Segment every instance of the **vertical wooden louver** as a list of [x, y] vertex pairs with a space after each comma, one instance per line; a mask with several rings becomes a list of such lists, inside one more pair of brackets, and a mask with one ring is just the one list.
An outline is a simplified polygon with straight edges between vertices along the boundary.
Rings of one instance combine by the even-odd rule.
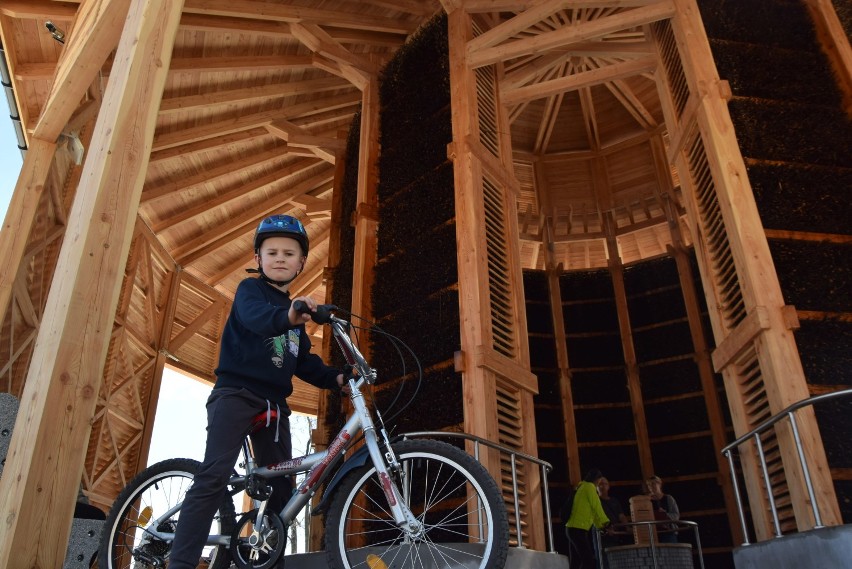
[[680, 58], [670, 21], [666, 20], [653, 23], [652, 27], [658, 46], [662, 66], [665, 73], [673, 106], [678, 119], [682, 118], [689, 96], [689, 89], [682, 65], [680, 63]]
[[506, 357], [513, 358], [515, 354], [515, 331], [513, 327], [512, 301], [508, 265], [506, 257], [506, 243], [507, 239], [503, 204], [504, 198], [499, 188], [485, 176], [483, 182], [485, 210], [485, 228], [488, 256], [488, 266], [493, 348]]
[[[513, 479], [513, 467], [510, 456], [501, 455], [501, 482], [504, 497], [511, 497], [516, 486], [519, 502], [517, 512], [513, 501], [506, 499], [507, 512], [509, 516], [510, 538], [517, 541], [517, 525], [516, 521], [520, 516], [520, 524], [523, 541], [528, 541], [527, 531], [528, 505], [526, 488], [528, 487], [527, 464], [521, 461], [515, 461], [515, 475]], [[512, 448], [523, 448], [523, 422], [518, 389], [505, 382], [497, 381], [496, 386], [499, 443]]]
[[731, 330], [742, 321], [746, 314], [742, 293], [737, 275], [736, 265], [732, 254], [712, 175], [703, 144], [698, 132], [693, 131], [686, 145], [686, 157], [700, 215], [699, 222], [702, 227], [702, 232], [707, 240], [706, 244], [710, 257], [716, 288], [720, 295], [720, 308], [726, 329]]
[[496, 115], [495, 86], [495, 77], [493, 66], [485, 66], [475, 70], [477, 95], [480, 143], [495, 156], [499, 156], [500, 150]]

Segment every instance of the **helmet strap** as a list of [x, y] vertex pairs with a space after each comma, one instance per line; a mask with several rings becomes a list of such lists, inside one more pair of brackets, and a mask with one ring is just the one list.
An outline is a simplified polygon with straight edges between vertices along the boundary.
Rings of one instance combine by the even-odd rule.
[[271, 284], [281, 287], [288, 285], [299, 276], [304, 268], [305, 264], [304, 260], [303, 260], [300, 268], [290, 279], [282, 281], [277, 281], [271, 278], [265, 274], [260, 263], [259, 262], [257, 270], [253, 270], [247, 269], [247, 272], [259, 273], [261, 279]]
[[272, 279], [266, 275], [263, 271], [261, 267], [259, 267], [257, 272], [260, 274], [260, 278], [265, 281], [274, 285], [281, 287], [288, 285], [299, 275], [301, 271], [297, 272], [293, 277], [287, 280], [281, 281], [277, 281]]

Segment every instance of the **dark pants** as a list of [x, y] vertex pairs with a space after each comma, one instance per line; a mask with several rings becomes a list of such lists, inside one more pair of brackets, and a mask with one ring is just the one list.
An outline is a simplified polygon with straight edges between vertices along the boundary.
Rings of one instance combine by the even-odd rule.
[[[203, 462], [183, 503], [171, 552], [169, 569], [193, 569], [197, 567], [209, 530], [213, 516], [226, 495], [227, 482], [234, 469], [244, 437], [250, 429], [253, 418], [259, 413], [267, 411], [267, 401], [244, 389], [213, 389], [207, 403], [208, 424], [206, 449]], [[275, 443], [276, 421], [272, 420], [269, 427], [252, 434], [252, 443], [257, 463], [263, 465], [277, 463], [292, 457], [288, 417], [281, 417], [278, 426], [280, 439]], [[290, 496], [291, 486], [288, 476], [269, 480], [274, 491], [267, 507], [278, 513]], [[282, 415], [289, 414], [289, 410], [282, 409]]]
[[595, 569], [597, 565], [594, 552], [593, 535], [592, 531], [583, 530], [578, 528], [568, 527], [567, 533], [570, 544], [569, 555], [569, 565], [571, 569]]

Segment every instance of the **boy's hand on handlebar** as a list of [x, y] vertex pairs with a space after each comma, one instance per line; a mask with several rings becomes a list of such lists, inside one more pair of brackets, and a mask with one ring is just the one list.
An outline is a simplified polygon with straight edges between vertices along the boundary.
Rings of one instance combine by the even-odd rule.
[[338, 374], [337, 379], [338, 386], [339, 386], [344, 394], [349, 395], [351, 390], [348, 383], [348, 379], [345, 375], [341, 373], [342, 374]]
[[311, 313], [315, 311], [318, 305], [316, 301], [313, 298], [305, 296], [301, 296], [292, 300], [291, 306], [288, 311], [288, 316], [290, 324], [294, 326], [307, 323], [313, 319]]

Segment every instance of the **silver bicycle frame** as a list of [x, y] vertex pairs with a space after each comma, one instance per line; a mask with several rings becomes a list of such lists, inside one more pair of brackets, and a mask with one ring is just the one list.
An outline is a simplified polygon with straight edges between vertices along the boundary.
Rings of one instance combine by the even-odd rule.
[[[372, 384], [376, 376], [375, 372], [367, 363], [346, 332], [346, 322], [331, 315], [330, 322], [332, 331], [349, 365], [357, 371], [359, 377], [349, 379], [350, 398], [354, 411], [327, 449], [268, 466], [254, 466], [251, 461], [253, 456], [249, 449], [248, 436], [243, 446], [247, 462], [247, 473], [272, 478], [307, 472], [307, 475], [278, 515], [285, 525], [294, 519], [315, 493], [360, 430], [364, 433], [365, 443], [396, 524], [414, 533], [421, 531], [422, 525], [405, 505], [406, 501], [393, 481], [384, 457], [379, 447], [378, 437], [371, 414], [365, 402], [361, 389], [365, 383]], [[163, 521], [168, 519], [181, 508], [182, 503], [170, 509], [149, 525], [149, 533], [160, 540], [171, 541], [174, 537], [173, 533], [160, 532], [155, 529]], [[206, 545], [230, 545], [230, 535], [208, 535]], [[242, 485], [247, 476], [236, 476], [229, 479], [229, 486]], [[395, 457], [391, 456], [392, 468], [398, 470]]]

